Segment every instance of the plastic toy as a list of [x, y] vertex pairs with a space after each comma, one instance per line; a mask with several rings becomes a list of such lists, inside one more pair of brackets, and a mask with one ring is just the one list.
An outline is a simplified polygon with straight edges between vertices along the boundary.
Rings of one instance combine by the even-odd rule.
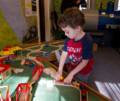
[[21, 83], [17, 86], [16, 93], [16, 101], [31, 101], [31, 85], [28, 83]]
[[42, 74], [43, 72], [44, 67], [39, 65], [36, 65], [33, 70], [32, 73], [32, 82], [34, 82], [38, 80]]
[[2, 50], [0, 51], [0, 55], [3, 56], [14, 54], [15, 51], [22, 50], [22, 48], [18, 46], [14, 46], [16, 47], [6, 47]]
[[10, 74], [11, 76], [11, 70], [10, 65], [6, 64], [0, 64], [0, 81], [2, 81], [6, 79]]

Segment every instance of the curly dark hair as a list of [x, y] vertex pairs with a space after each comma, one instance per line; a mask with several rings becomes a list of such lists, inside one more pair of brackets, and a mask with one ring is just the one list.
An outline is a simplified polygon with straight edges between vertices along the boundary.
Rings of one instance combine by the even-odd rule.
[[76, 7], [72, 7], [74, 8], [69, 8], [64, 11], [63, 14], [59, 17], [58, 21], [58, 25], [62, 28], [66, 27], [67, 25], [73, 28], [76, 28], [78, 26], [83, 27], [84, 23], [85, 25], [85, 21], [84, 14]]

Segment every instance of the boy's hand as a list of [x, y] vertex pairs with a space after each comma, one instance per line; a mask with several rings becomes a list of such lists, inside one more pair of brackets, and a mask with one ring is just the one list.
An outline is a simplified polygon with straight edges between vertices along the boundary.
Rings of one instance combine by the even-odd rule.
[[64, 83], [71, 83], [73, 78], [73, 76], [74, 75], [70, 74], [64, 79]]
[[55, 76], [54, 77], [55, 80], [59, 81], [61, 79], [62, 73], [63, 72], [58, 72], [60, 71], [56, 72]]

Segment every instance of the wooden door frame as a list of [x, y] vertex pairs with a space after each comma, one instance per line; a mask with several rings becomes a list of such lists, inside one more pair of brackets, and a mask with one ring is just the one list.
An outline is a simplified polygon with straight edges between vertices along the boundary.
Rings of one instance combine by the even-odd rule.
[[50, 13], [51, 15], [51, 0], [38, 0], [36, 1], [37, 9], [37, 20], [38, 34], [38, 42], [41, 43], [39, 42], [50, 41], [52, 39], [51, 32], [51, 20], [50, 15], [51, 17]]

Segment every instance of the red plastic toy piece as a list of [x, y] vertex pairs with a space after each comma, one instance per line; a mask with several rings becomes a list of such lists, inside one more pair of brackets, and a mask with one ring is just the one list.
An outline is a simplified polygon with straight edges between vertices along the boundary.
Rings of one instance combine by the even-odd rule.
[[6, 100], [4, 101], [12, 101], [11, 98], [10, 93], [8, 88], [6, 96]]
[[16, 93], [16, 101], [23, 101], [24, 98], [24, 101], [29, 101], [29, 97], [30, 89], [31, 87], [29, 83], [21, 83], [17, 86]]
[[44, 67], [40, 65], [36, 65], [33, 70], [32, 72], [32, 76], [35, 81], [37, 81], [39, 79], [43, 72]]
[[6, 86], [7, 87], [6, 91], [7, 89], [6, 93], [6, 97], [4, 98], [1, 93], [0, 96], [0, 101], [12, 101], [11, 98], [9, 90], [10, 89]]
[[1, 69], [0, 69], [0, 73], [2, 73], [10, 68], [10, 65], [8, 64], [0, 64], [0, 68], [3, 68]]

